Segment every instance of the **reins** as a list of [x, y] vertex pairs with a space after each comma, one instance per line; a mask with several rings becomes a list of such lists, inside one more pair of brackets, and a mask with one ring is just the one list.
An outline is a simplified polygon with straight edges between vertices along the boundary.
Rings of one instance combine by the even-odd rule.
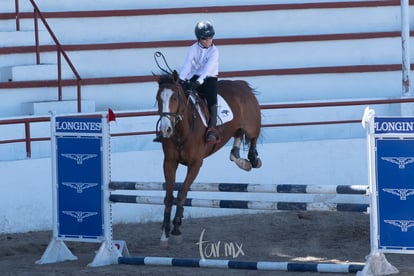
[[[190, 93], [194, 93], [189, 91], [184, 91], [180, 84], [178, 82], [174, 83], [173, 81], [172, 85], [175, 85], [178, 90], [180, 89], [183, 91], [175, 91], [178, 95], [178, 107], [176, 112], [161, 112], [160, 117], [157, 122], [156, 127], [156, 132], [158, 132], [160, 122], [163, 117], [166, 117], [171, 123], [173, 129], [181, 121], [183, 120], [184, 116], [184, 110], [181, 109], [183, 103], [181, 94], [183, 94], [187, 101], [185, 104], [187, 106], [191, 100], [190, 97]], [[164, 55], [161, 52], [157, 51], [154, 54], [154, 58], [157, 65], [159, 69], [167, 75], [170, 76], [174, 74], [174, 71], [170, 67]], [[194, 126], [194, 120], [196, 116], [196, 110], [194, 107], [192, 116], [193, 118], [191, 125], [192, 130]], [[160, 65], [159, 59], [162, 59], [163, 66]], [[197, 104], [199, 103], [195, 103], [194, 106]]]
[[[169, 74], [173, 73], [173, 71], [169, 66], [164, 55], [161, 52], [157, 51], [154, 54], [154, 58], [157, 65], [160, 70], [167, 74]], [[163, 61], [164, 65], [166, 68], [161, 67], [158, 61], [158, 58], [161, 58]]]

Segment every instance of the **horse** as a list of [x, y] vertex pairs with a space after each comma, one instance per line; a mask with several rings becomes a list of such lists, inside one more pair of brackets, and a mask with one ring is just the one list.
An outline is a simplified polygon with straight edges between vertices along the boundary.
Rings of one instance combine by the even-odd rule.
[[[233, 137], [234, 139], [233, 146], [230, 152], [230, 160], [235, 162], [242, 169], [248, 171], [254, 168], [260, 168], [262, 164], [257, 151], [256, 146], [261, 130], [261, 116], [260, 107], [253, 90], [248, 83], [242, 80], [218, 80], [218, 94], [225, 99], [234, 115], [232, 120], [218, 127], [221, 138], [219, 144], [209, 144], [205, 142], [206, 127], [202, 122], [201, 116], [196, 110], [197, 102], [191, 101], [188, 91], [184, 91], [178, 78], [178, 74], [175, 70], [170, 73], [157, 75], [158, 89], [156, 96], [158, 107], [159, 119], [157, 123], [157, 132], [161, 132], [161, 142], [164, 155], [163, 168], [165, 182], [164, 215], [160, 245], [167, 246], [170, 235], [171, 213], [174, 200], [173, 194], [176, 180], [176, 171], [180, 163], [188, 168], [182, 185], [177, 194], [176, 211], [173, 221], [172, 235], [181, 236], [180, 228], [182, 221], [187, 194], [203, 163], [203, 159], [218, 151]], [[249, 146], [247, 159], [240, 158], [240, 146], [243, 142]]]

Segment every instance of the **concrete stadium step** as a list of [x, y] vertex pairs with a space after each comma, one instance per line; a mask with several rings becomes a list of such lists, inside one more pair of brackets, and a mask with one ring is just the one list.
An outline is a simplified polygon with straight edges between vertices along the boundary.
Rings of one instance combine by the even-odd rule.
[[[218, 45], [220, 50], [220, 72], [230, 71], [297, 68], [340, 66], [375, 64], [396, 64], [401, 62], [401, 39], [397, 37], [383, 38], [351, 40], [334, 40], [315, 42], [309, 41], [300, 43], [294, 42], [239, 45]], [[180, 70], [184, 59], [187, 47], [165, 47], [155, 49], [149, 48], [115, 49], [87, 51], [73, 51], [67, 52], [75, 66], [84, 78], [111, 76], [147, 75], [158, 70], [154, 58], [154, 53], [159, 50], [164, 54], [171, 68]], [[52, 52], [41, 53], [41, 63], [47, 63], [56, 62], [56, 54]], [[10, 64], [15, 57], [11, 55], [10, 60], [3, 58], [3, 64]], [[372, 47], [373, 44], [381, 45], [381, 47]]]
[[[0, 32], [0, 47], [25, 46], [34, 46], [35, 44], [35, 32], [33, 31], [2, 31], [4, 32]], [[40, 31], [39, 34], [39, 43], [44, 45], [51, 44], [54, 42], [46, 31]]]
[[[156, 3], [143, 1], [127, 0], [118, 1], [108, 0], [91, 0], [87, 1], [81, 0], [72, 0], [67, 3], [60, 3], [53, 0], [42, 0], [38, 5], [40, 9], [46, 12], [59, 11], [97, 10], [138, 9], [165, 8], [201, 7], [208, 6], [213, 7], [227, 5], [225, 6], [248, 5], [252, 5], [252, 0], [227, 0], [224, 5], [222, 0], [211, 0], [207, 2], [202, 0], [185, 1], [181, 1], [157, 0]], [[278, 0], [276, 4], [293, 4], [314, 3], [318, 4], [325, 3], [336, 3], [361, 2], [377, 2], [379, 1], [367, 0], [334, 0], [305, 0], [301, 1], [291, 0]], [[14, 0], [3, 0], [6, 2], [4, 6], [0, 7], [0, 11], [5, 11], [14, 12]], [[23, 1], [20, 5], [20, 10], [24, 12], [29, 12], [33, 9], [29, 1]], [[259, 0], [254, 2], [254, 5], [270, 5], [275, 4], [275, 0]]]
[[[23, 81], [46, 80], [56, 80], [58, 76], [58, 66], [55, 64], [41, 64], [37, 65], [29, 65], [15, 66], [11, 68], [11, 73], [12, 81]], [[62, 70], [62, 79], [75, 79], [75, 76], [69, 68], [63, 65]]]
[[12, 81], [12, 72], [11, 67], [0, 67], [0, 82], [3, 82]]
[[[188, 12], [177, 11], [170, 14], [164, 14], [157, 10], [144, 15], [140, 15], [142, 11], [129, 11], [123, 15], [117, 16], [116, 10], [104, 17], [84, 17], [88, 14], [81, 17], [75, 17], [48, 18], [49, 23], [59, 39], [63, 44], [104, 42], [151, 41], [162, 39], [167, 41], [193, 39], [194, 23], [201, 19], [207, 19], [213, 22], [216, 27], [216, 38], [227, 38], [240, 37], [241, 32], [245, 37], [292, 35], [325, 34], [334, 33], [351, 33], [381, 31], [400, 31], [400, 6], [359, 7], [339, 8], [332, 7], [311, 9], [304, 5], [293, 9], [287, 9], [278, 8], [266, 10], [238, 11], [231, 12], [230, 8], [217, 12], [207, 12], [202, 9], [198, 11]], [[33, 23], [23, 21], [21, 25], [26, 26]], [[163, 26], [174, 26], [173, 31]], [[227, 23], [229, 22], [237, 22], [237, 26]], [[177, 15], [180, 19], [180, 24], [177, 24]], [[153, 24], [161, 19], [160, 24]], [[104, 26], [105, 32], [101, 31]], [[67, 28], [68, 24], [72, 28]]]
[[[300, 79], [297, 75], [278, 75], [223, 78], [221, 79], [241, 79], [247, 81], [256, 92], [260, 103], [304, 101], [322, 101], [348, 99], [352, 100], [381, 97], [386, 98], [397, 98], [401, 95], [402, 87], [401, 81], [402, 75], [400, 71], [383, 71], [385, 72], [347, 73], [325, 73], [301, 75]], [[141, 82], [118, 82], [115, 78], [113, 83], [104, 83], [105, 78], [97, 84], [82, 85], [82, 94], [95, 101], [97, 111], [104, 111], [110, 105], [116, 110], [141, 109], [151, 109], [155, 107], [155, 94], [157, 90], [157, 85], [155, 81]], [[19, 73], [22, 78], [28, 79], [28, 75], [33, 79], [41, 80], [57, 74], [56, 65], [34, 65], [21, 68]], [[30, 90], [30, 98], [35, 95], [40, 100], [48, 100], [49, 96], [43, 88], [52, 85], [48, 82], [37, 88], [24, 89], [10, 86], [2, 95], [10, 95], [20, 90], [21, 100], [25, 102], [23, 90]], [[65, 85], [64, 91], [76, 91], [76, 84], [74, 80], [71, 85]], [[66, 71], [65, 77], [74, 79], [70, 71]], [[75, 96], [74, 92], [69, 92], [70, 98]], [[83, 79], [84, 83], [93, 79]], [[27, 81], [20, 84], [25, 86]], [[44, 68], [48, 68], [47, 74]]]
[[[155, 94], [157, 90], [157, 85], [154, 81], [150, 83], [129, 83], [101, 85], [88, 85], [82, 86], [82, 99], [94, 101], [96, 111], [106, 111], [110, 106], [114, 111], [127, 110], [156, 109]], [[56, 101], [58, 96], [58, 91], [57, 84], [52, 83], [47, 86], [24, 88], [11, 88], [4, 90], [0, 94], [0, 117], [23, 116], [30, 114], [26, 107], [27, 103], [49, 101]], [[76, 99], [77, 90], [76, 86], [66, 86], [62, 88], [63, 99]]]
[[[221, 57], [220, 70], [223, 71], [313, 67], [376, 64], [393, 64], [401, 62], [401, 39], [396, 31], [389, 33], [375, 33], [319, 36], [293, 37], [269, 37], [261, 39], [249, 38], [223, 39], [217, 39], [216, 43], [220, 48]], [[144, 75], [156, 68], [153, 56], [156, 50], [164, 53], [169, 64], [176, 69], [180, 69], [187, 47], [195, 40], [187, 40], [183, 41], [161, 41], [129, 43], [119, 43], [63, 45], [75, 65], [83, 67], [86, 65], [95, 67], [94, 76], [104, 75], [111, 76], [124, 74], [127, 75]], [[34, 59], [34, 47], [2, 47], [0, 53], [5, 54], [0, 56], [0, 61], [3, 66], [15, 65], [15, 60], [24, 57]], [[41, 46], [41, 63], [47, 63], [56, 62], [56, 47]], [[381, 45], [381, 47], [373, 47], [373, 45]]]

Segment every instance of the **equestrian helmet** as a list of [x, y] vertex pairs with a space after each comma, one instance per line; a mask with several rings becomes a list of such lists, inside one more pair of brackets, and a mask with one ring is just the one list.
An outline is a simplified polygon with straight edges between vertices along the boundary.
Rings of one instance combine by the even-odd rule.
[[197, 24], [195, 28], [195, 35], [197, 39], [198, 40], [200, 40], [202, 38], [213, 38], [215, 34], [215, 31], [213, 25], [208, 21], [202, 21], [198, 23]]

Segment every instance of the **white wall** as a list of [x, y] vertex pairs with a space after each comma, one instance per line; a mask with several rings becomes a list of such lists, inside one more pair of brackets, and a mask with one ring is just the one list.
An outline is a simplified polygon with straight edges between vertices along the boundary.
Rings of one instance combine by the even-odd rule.
[[[367, 185], [367, 167], [365, 139], [354, 139], [352, 140], [342, 140], [298, 142], [271, 144], [263, 144], [258, 146], [259, 155], [263, 162], [263, 167], [247, 172], [241, 170], [229, 160], [230, 147], [226, 147], [210, 158], [206, 159], [196, 182], [237, 183], [282, 184], [354, 185]], [[52, 219], [51, 160], [47, 158], [6, 162], [0, 162], [0, 174], [3, 180], [0, 189], [0, 233], [22, 232], [52, 229]], [[111, 154], [111, 176], [113, 180], [136, 181], [156, 181], [163, 182], [162, 164], [163, 154], [161, 149]], [[120, 223], [158, 221], [162, 220], [162, 206], [145, 207], [134, 204], [115, 204], [114, 209], [114, 223]], [[194, 217], [228, 214], [230, 210], [195, 208], [187, 207], [184, 215]], [[242, 194], [240, 199], [269, 199], [269, 194]], [[183, 181], [185, 171], [184, 167], [180, 167], [178, 172], [177, 181]], [[229, 194], [221, 194], [217, 197], [230, 198]], [[278, 198], [276, 194], [271, 194], [272, 199]], [[328, 196], [324, 200], [333, 199]], [[241, 152], [244, 156], [248, 152]], [[190, 197], [195, 194], [190, 192]]]

